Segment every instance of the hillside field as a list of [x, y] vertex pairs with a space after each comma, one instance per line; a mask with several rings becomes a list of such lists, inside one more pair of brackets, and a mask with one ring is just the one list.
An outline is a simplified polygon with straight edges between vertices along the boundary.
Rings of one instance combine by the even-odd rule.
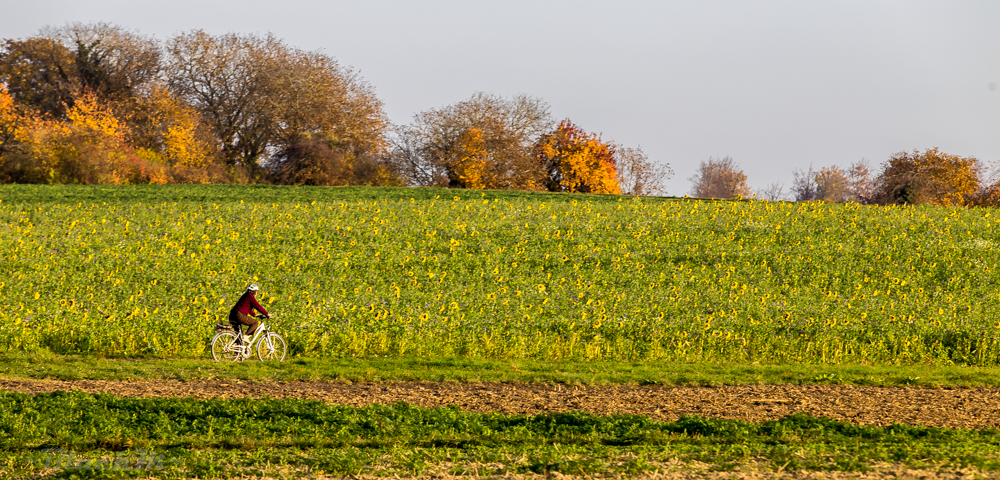
[[273, 327], [288, 339], [292, 355], [325, 358], [425, 357], [543, 360], [725, 362], [780, 364], [957, 365], [994, 366], [1000, 361], [1000, 294], [997, 290], [997, 218], [993, 210], [920, 206], [895, 207], [755, 201], [725, 201], [463, 190], [228, 186], [143, 186], [121, 187], [2, 185], [0, 199], [0, 353], [45, 352], [113, 357], [204, 358], [212, 329], [250, 281], [262, 285], [261, 301], [275, 316]]

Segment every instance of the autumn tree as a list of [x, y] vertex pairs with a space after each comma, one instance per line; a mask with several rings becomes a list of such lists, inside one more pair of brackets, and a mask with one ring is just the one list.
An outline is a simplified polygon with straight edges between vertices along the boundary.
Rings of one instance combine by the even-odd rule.
[[216, 140], [209, 125], [203, 121], [202, 115], [192, 106], [184, 102], [161, 86], [153, 87], [141, 104], [144, 121], [139, 126], [140, 132], [132, 131], [132, 141], [137, 149], [137, 154], [146, 160], [167, 165], [173, 169], [174, 182], [182, 183], [204, 183], [225, 181], [224, 172], [221, 168], [221, 155], [216, 145]]
[[821, 168], [818, 172], [814, 171], [811, 166], [805, 171], [799, 170], [793, 171], [794, 179], [792, 193], [797, 201], [819, 200], [829, 202], [848, 202], [869, 203], [873, 201], [874, 195], [874, 184], [867, 161], [863, 160], [855, 162], [845, 169], [835, 165]]
[[994, 182], [982, 188], [969, 198], [968, 204], [972, 206], [985, 207], [1000, 207], [1000, 182]]
[[12, 95], [19, 103], [56, 118], [63, 118], [77, 97], [85, 93], [96, 95], [99, 100], [116, 110], [116, 116], [130, 121], [135, 98], [142, 95], [142, 89], [158, 81], [160, 70], [160, 46], [155, 40], [107, 23], [88, 24], [74, 23], [59, 28], [45, 27], [39, 35], [25, 40], [6, 40], [0, 54], [0, 82], [7, 83]]
[[922, 204], [927, 203], [939, 205], [960, 205], [965, 203], [967, 198], [977, 191], [979, 184], [978, 170], [980, 165], [977, 159], [948, 154], [934, 148], [923, 151], [903, 152], [895, 154], [887, 161], [883, 170], [876, 180], [880, 203]]
[[[122, 104], [111, 106], [125, 108], [132, 99], [143, 95], [143, 90], [156, 83], [160, 76], [162, 51], [158, 42], [154, 39], [116, 25], [102, 22], [89, 24], [77, 22], [61, 27], [45, 27], [40, 32], [42, 37], [58, 42], [73, 52], [76, 75], [81, 88], [104, 102], [111, 104]], [[124, 116], [117, 112], [119, 117]]]
[[281, 55], [284, 46], [274, 37], [243, 36], [232, 34], [213, 36], [203, 31], [194, 31], [176, 36], [168, 42], [169, 56], [166, 67], [169, 87], [173, 93], [198, 109], [211, 125], [220, 144], [222, 156], [228, 165], [257, 166], [274, 137], [274, 125], [277, 120], [270, 106], [267, 72], [271, 58]]
[[793, 172], [793, 183], [791, 191], [795, 201], [808, 201], [816, 199], [817, 194], [815, 180], [816, 175], [811, 166], [805, 171], [797, 169]]
[[646, 154], [639, 148], [624, 147], [619, 145], [615, 149], [615, 156], [617, 171], [617, 180], [622, 194], [629, 195], [666, 195], [666, 181], [673, 176], [674, 172], [668, 164], [664, 164], [651, 162]]
[[827, 202], [834, 202], [841, 203], [849, 201], [851, 198], [850, 186], [847, 177], [842, 169], [836, 166], [824, 167], [814, 175], [815, 189], [815, 199]]
[[548, 105], [541, 100], [524, 95], [507, 98], [477, 92], [470, 99], [439, 109], [432, 109], [416, 114], [412, 124], [398, 129], [392, 154], [393, 161], [412, 185], [447, 186], [458, 188], [476, 188], [532, 190], [540, 188], [541, 167], [533, 156], [534, 145], [539, 136], [549, 130], [552, 124]]
[[730, 156], [722, 158], [711, 158], [707, 161], [701, 161], [697, 173], [691, 178], [692, 184], [692, 195], [701, 198], [724, 198], [745, 197], [750, 195], [750, 189], [747, 183], [747, 177]]
[[[35, 37], [24, 40], [7, 40], [0, 71], [6, 80], [17, 87], [16, 99], [21, 108], [39, 110], [46, 118], [46, 122], [35, 122], [25, 146], [31, 146], [19, 158], [18, 165], [30, 165], [30, 170], [40, 170], [47, 164], [51, 173], [62, 173], [46, 180], [94, 182], [101, 178], [86, 172], [100, 172], [103, 164], [108, 164], [112, 150], [117, 150], [117, 157], [129, 157], [133, 164], [176, 168], [170, 181], [219, 181], [219, 174], [206, 175], [206, 170], [216, 163], [215, 144], [197, 111], [169, 94], [161, 83], [160, 44], [152, 39], [116, 26], [104, 23], [90, 24], [74, 23], [58, 28], [46, 27]], [[92, 115], [81, 115], [81, 108], [92, 113], [99, 111], [112, 117], [127, 135], [116, 142], [97, 141], [101, 136], [79, 124], [82, 118], [97, 118]], [[63, 150], [40, 147], [74, 144], [75, 150]], [[75, 168], [55, 168], [51, 165], [76, 165]], [[19, 175], [17, 181], [30, 181], [29, 176]]]
[[[163, 116], [165, 102], [178, 107], [183, 101], [166, 98], [163, 81], [162, 44], [152, 38], [113, 24], [103, 23], [73, 23], [60, 27], [46, 27], [40, 31], [41, 36], [58, 42], [72, 52], [79, 91], [93, 96], [109, 108], [116, 117], [128, 127], [131, 133], [131, 143], [137, 147], [152, 150], [162, 150], [163, 123], [173, 124], [190, 119], [190, 115], [184, 115], [186, 119], [168, 119]], [[181, 113], [177, 108], [171, 108], [174, 113]]]
[[863, 159], [853, 163], [848, 168], [846, 174], [849, 189], [852, 201], [865, 204], [874, 202], [876, 195], [876, 185], [867, 160]]
[[35, 37], [24, 40], [6, 39], [0, 49], [0, 84], [5, 84], [10, 96], [20, 105], [57, 118], [62, 118], [75, 97], [80, 94], [80, 84], [73, 52], [59, 42], [51, 39]]
[[8, 132], [11, 118], [16, 122], [12, 141], [5, 141], [0, 156], [0, 175], [3, 181], [22, 183], [76, 183], [93, 184], [223, 182], [227, 180], [214, 165], [214, 149], [199, 130], [196, 113], [174, 104], [173, 97], [165, 97], [165, 108], [177, 110], [161, 115], [163, 129], [161, 143], [157, 148], [136, 147], [133, 143], [133, 132], [107, 105], [92, 94], [84, 94], [76, 98], [63, 119], [44, 117], [23, 109], [11, 117], [2, 105], [6, 103], [4, 95], [0, 95], [0, 132]]
[[340, 147], [338, 138], [332, 137], [300, 137], [300, 138], [284, 147], [275, 157], [271, 166], [275, 182], [280, 184], [295, 185], [330, 186], [353, 185], [378, 186], [403, 186], [403, 181], [391, 165], [378, 158], [369, 156], [355, 156]]
[[31, 175], [29, 171], [30, 163], [24, 153], [24, 141], [29, 137], [31, 130], [40, 122], [38, 116], [30, 109], [16, 103], [4, 85], [0, 84], [0, 182], [22, 182], [28, 179]]
[[168, 42], [167, 76], [171, 91], [197, 109], [211, 126], [219, 141], [222, 155], [228, 165], [246, 167], [261, 173], [266, 168], [271, 156], [305, 137], [318, 135], [335, 139], [337, 146], [352, 156], [376, 154], [385, 147], [384, 133], [388, 123], [379, 101], [370, 86], [349, 70], [341, 67], [331, 58], [316, 52], [306, 52], [290, 47], [271, 35], [263, 36], [230, 34], [214, 36], [200, 30], [178, 35]]
[[[336, 178], [355, 184], [389, 185], [402, 183], [387, 159], [386, 129], [389, 123], [371, 86], [328, 56], [296, 49], [269, 35], [211, 35], [198, 31], [177, 35], [165, 44], [114, 25], [77, 23], [42, 30], [38, 36], [24, 40], [5, 40], [0, 47], [0, 84], [9, 85], [9, 96], [19, 111], [39, 111], [46, 121], [28, 128], [18, 166], [38, 162], [31, 171], [41, 171], [44, 164], [92, 166], [75, 170], [84, 177], [60, 174], [49, 181], [100, 181], [102, 168], [126, 157], [131, 164], [169, 172], [169, 181], [200, 182], [227, 180], [299, 182], [302, 176], [290, 175], [289, 168], [308, 165], [310, 146], [333, 149], [346, 170]], [[81, 126], [80, 108], [114, 118], [127, 135], [116, 143]], [[57, 151], [43, 146], [70, 145], [81, 148]], [[0, 148], [12, 148], [6, 132]], [[61, 153], [74, 152], [69, 158]]]
[[278, 134], [282, 144], [288, 144], [305, 135], [324, 135], [335, 140], [338, 147], [346, 151], [350, 155], [378, 155], [387, 147], [385, 136], [389, 123], [383, 109], [383, 104], [377, 97], [372, 86], [363, 80], [354, 72], [341, 66], [329, 56], [319, 53], [290, 49], [289, 54], [278, 59], [268, 71], [268, 84], [273, 95], [269, 98], [277, 120]]
[[276, 159], [275, 175], [278, 183], [289, 185], [305, 185], [322, 186], [339, 185], [343, 184], [346, 167], [342, 152], [335, 148], [331, 148], [330, 142], [322, 139], [302, 139], [285, 146]]
[[759, 190], [757, 194], [758, 198], [765, 200], [774, 201], [785, 200], [786, 196], [785, 185], [779, 182], [773, 182], [764, 188]]
[[127, 126], [118, 120], [107, 107], [90, 94], [85, 94], [76, 98], [73, 106], [66, 111], [66, 119], [33, 118], [20, 136], [18, 152], [13, 159], [5, 159], [5, 164], [9, 163], [5, 168], [9, 175], [14, 175], [13, 181], [32, 183], [75, 183], [98, 184], [148, 183], [149, 177], [139, 180], [144, 174], [131, 167], [138, 166], [139, 160], [127, 144], [129, 133]]
[[16, 143], [18, 135], [25, 127], [23, 108], [16, 104], [6, 88], [0, 83], [0, 161], [2, 161], [4, 154], [12, 150]]
[[986, 207], [1000, 207], [1000, 170], [998, 167], [1000, 160], [995, 160], [987, 164], [980, 164], [976, 171], [979, 173], [979, 187], [977, 191], [967, 197], [967, 205], [971, 206]]
[[599, 135], [589, 134], [568, 120], [562, 120], [555, 130], [542, 136], [535, 145], [534, 155], [543, 173], [542, 186], [549, 191], [559, 192], [599, 193], [614, 194], [620, 193], [616, 164], [615, 145], [602, 141]]

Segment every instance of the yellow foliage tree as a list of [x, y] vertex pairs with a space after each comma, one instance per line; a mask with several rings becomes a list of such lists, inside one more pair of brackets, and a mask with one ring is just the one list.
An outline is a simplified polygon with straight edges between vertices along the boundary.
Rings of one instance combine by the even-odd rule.
[[146, 183], [167, 183], [171, 180], [169, 170], [163, 165], [151, 164], [138, 155], [129, 143], [130, 129], [93, 95], [85, 94], [77, 98], [67, 111], [65, 120], [45, 119], [37, 116], [28, 118], [19, 137], [19, 175], [15, 181], [56, 183], [115, 184]]
[[589, 193], [620, 194], [620, 188], [617, 177], [615, 153], [615, 145], [601, 141], [600, 136], [587, 133], [567, 119], [562, 121], [554, 131], [541, 137], [535, 147], [535, 156], [545, 173], [542, 183], [548, 191]]
[[949, 205], [962, 205], [978, 190], [979, 178], [977, 174], [979, 163], [977, 159], [948, 154], [933, 148], [921, 153], [915, 150], [911, 153], [901, 152], [890, 158], [878, 180], [882, 203], [897, 203]]
[[212, 143], [210, 134], [196, 109], [180, 100], [164, 88], [154, 88], [148, 98], [146, 109], [148, 119], [144, 122], [151, 131], [147, 133], [146, 144], [155, 148], [160, 156], [171, 166], [200, 169], [208, 167], [215, 162], [219, 152]]
[[483, 132], [477, 128], [470, 128], [461, 134], [456, 150], [457, 155], [451, 158], [457, 158], [453, 165], [449, 165], [450, 170], [464, 188], [477, 189], [484, 189], [489, 187], [486, 179], [489, 157]]
[[846, 174], [840, 167], [834, 166], [829, 167], [823, 167], [820, 172], [816, 173], [814, 177], [816, 188], [816, 199], [826, 202], [847, 202], [850, 198], [850, 185]]
[[129, 128], [113, 115], [109, 108], [101, 104], [94, 95], [85, 94], [76, 98], [72, 107], [67, 110], [65, 121], [46, 120], [35, 124], [27, 137], [26, 150], [36, 169], [41, 170], [47, 183], [74, 183], [119, 184], [126, 183], [123, 165], [128, 147]]
[[102, 143], [109, 142], [113, 145], [120, 146], [127, 143], [129, 135], [129, 128], [115, 117], [109, 108], [99, 103], [96, 97], [90, 94], [85, 94], [77, 98], [72, 108], [67, 112], [67, 117], [73, 130], [82, 133], [89, 134], [90, 139], [96, 143]]

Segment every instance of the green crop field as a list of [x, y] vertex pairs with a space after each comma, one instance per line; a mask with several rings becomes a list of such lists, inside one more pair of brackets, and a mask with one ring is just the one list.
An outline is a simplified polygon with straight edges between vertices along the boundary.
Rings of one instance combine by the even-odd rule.
[[403, 404], [354, 408], [301, 400], [261, 400], [250, 405], [232, 400], [132, 399], [72, 392], [32, 395], [0, 392], [0, 472], [21, 479], [61, 470], [62, 478], [132, 478], [153, 475], [157, 478], [302, 478], [306, 476], [372, 474], [379, 476], [551, 474], [606, 475], [682, 472], [687, 479], [696, 471], [744, 469], [759, 470], [866, 471], [878, 465], [941, 471], [974, 468], [982, 475], [1000, 470], [996, 452], [999, 432], [897, 425], [883, 427], [859, 426], [799, 414], [761, 424], [687, 416], [671, 423], [632, 415], [599, 416], [576, 412], [523, 416], [471, 413], [454, 408], [424, 409]]
[[930, 207], [894, 207], [753, 201], [721, 201], [456, 190], [210, 186], [115, 187], [3, 185], [0, 196], [0, 352], [44, 352], [119, 357], [204, 358], [212, 331], [249, 281], [261, 284], [263, 304], [275, 315], [274, 327], [288, 339], [292, 355], [315, 357], [451, 357], [541, 360], [636, 360], [895, 365], [927, 364], [993, 366], [1000, 360], [1000, 294], [997, 290], [997, 218], [992, 210]]
[[[996, 290], [998, 243], [994, 210], [575, 195], [464, 190], [221, 186], [2, 186], [0, 190], [0, 377], [51, 379], [187, 380], [240, 378], [254, 382], [327, 379], [340, 382], [398, 380], [667, 384], [828, 383], [970, 387], [998, 385], [994, 369], [1000, 362], [1000, 295]], [[77, 392], [35, 393], [0, 392], [0, 477], [23, 478], [222, 478], [235, 476], [289, 478], [330, 475], [444, 476], [581, 474], [615, 476], [720, 474], [724, 471], [861, 471], [993, 475], [998, 469], [997, 432], [899, 425], [861, 426], [798, 414], [761, 423], [694, 417], [665, 422], [641, 416], [565, 412], [521, 416], [470, 412], [454, 407], [426, 409], [404, 404], [356, 408], [303, 400], [246, 399], [132, 398]], [[284, 364], [211, 364], [206, 348], [214, 329], [249, 282], [261, 284], [261, 300], [274, 315], [273, 327], [287, 338], [293, 358]]]

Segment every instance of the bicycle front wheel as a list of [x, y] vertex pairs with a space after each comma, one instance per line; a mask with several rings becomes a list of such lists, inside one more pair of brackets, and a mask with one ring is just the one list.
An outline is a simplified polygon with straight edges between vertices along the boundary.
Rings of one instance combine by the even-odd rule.
[[256, 350], [258, 358], [262, 361], [276, 361], [280, 362], [284, 361], [287, 351], [286, 341], [279, 334], [272, 332], [268, 332], [265, 336], [258, 341], [256, 345]]
[[211, 344], [212, 356], [215, 361], [239, 361], [243, 359], [243, 347], [237, 344], [235, 334], [231, 332], [219, 332], [213, 339]]

